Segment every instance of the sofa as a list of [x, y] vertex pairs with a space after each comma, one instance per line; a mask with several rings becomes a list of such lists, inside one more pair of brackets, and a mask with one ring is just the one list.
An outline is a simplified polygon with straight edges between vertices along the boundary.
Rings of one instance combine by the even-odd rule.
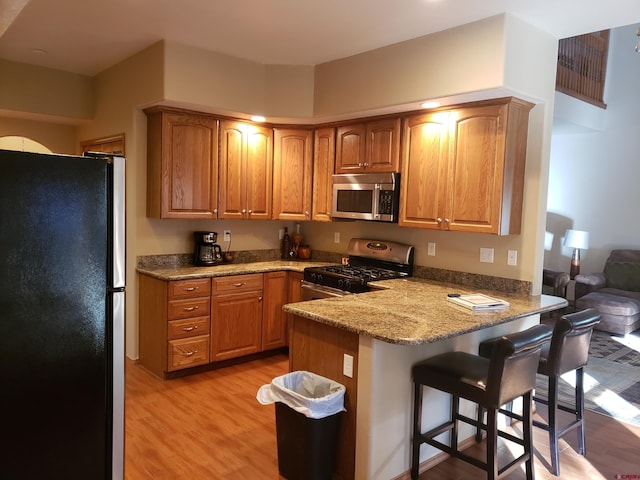
[[577, 309], [595, 308], [601, 313], [601, 320], [596, 329], [619, 335], [623, 335], [640, 328], [640, 250], [617, 249], [611, 251], [602, 272], [575, 276], [575, 301]]

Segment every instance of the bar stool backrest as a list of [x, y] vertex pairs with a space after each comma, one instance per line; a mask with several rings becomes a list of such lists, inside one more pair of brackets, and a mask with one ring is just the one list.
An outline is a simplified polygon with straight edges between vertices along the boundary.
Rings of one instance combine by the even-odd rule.
[[600, 320], [600, 313], [595, 309], [588, 309], [574, 313], [565, 315], [557, 320], [554, 327], [547, 360], [547, 373], [558, 375], [583, 367], [587, 364], [590, 341], [594, 327]]
[[487, 395], [487, 407], [497, 408], [531, 390], [535, 385], [536, 376], [542, 345], [551, 338], [551, 328], [546, 325], [536, 325], [526, 330], [503, 336], [496, 341], [491, 355], [486, 389]]

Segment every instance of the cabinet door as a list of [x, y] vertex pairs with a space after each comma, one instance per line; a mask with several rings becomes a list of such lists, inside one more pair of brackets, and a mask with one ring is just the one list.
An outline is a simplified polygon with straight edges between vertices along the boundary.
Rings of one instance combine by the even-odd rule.
[[262, 298], [262, 290], [242, 293], [213, 296], [212, 301], [211, 329], [210, 333], [211, 353], [211, 361], [218, 361], [242, 356], [258, 352], [261, 348]]
[[287, 272], [282, 271], [280, 272], [270, 272], [264, 274], [264, 294], [263, 311], [262, 334], [262, 350], [267, 350], [282, 347], [287, 345], [287, 327], [286, 316], [282, 309], [283, 305], [287, 303], [288, 291], [288, 277]]
[[219, 209], [219, 217], [229, 219], [243, 219], [246, 215], [246, 173], [244, 169], [246, 154], [246, 148], [243, 123], [230, 121], [220, 121], [220, 144], [219, 177], [220, 198]]
[[156, 111], [148, 112], [148, 170], [147, 215], [162, 218], [177, 218], [210, 219], [217, 217], [218, 197], [217, 191], [218, 179], [218, 121], [211, 117], [186, 113]]
[[273, 130], [265, 127], [248, 126], [246, 138], [247, 145], [246, 172], [246, 206], [248, 219], [269, 220], [272, 216], [272, 193], [273, 171]]
[[459, 109], [452, 111], [451, 116], [454, 153], [450, 160], [451, 177], [449, 203], [446, 210], [450, 221], [449, 230], [496, 233], [501, 207], [505, 133], [501, 118], [505, 105], [490, 106]]
[[386, 119], [368, 123], [367, 126], [367, 140], [366, 145], [367, 151], [364, 163], [365, 172], [399, 172], [400, 127], [400, 118]]
[[335, 157], [335, 129], [331, 127], [317, 129], [314, 133], [313, 183], [312, 196], [312, 220], [328, 222], [331, 221], [332, 200], [332, 175], [334, 171]]
[[366, 152], [366, 126], [363, 124], [353, 124], [355, 125], [342, 126], [337, 128], [336, 151], [336, 173], [360, 173], [364, 167]]
[[449, 125], [447, 112], [423, 114], [405, 119], [403, 129], [404, 133], [403, 160], [401, 179], [401, 200], [399, 216], [399, 224], [403, 226], [437, 229], [442, 229], [446, 220], [445, 211], [447, 188], [449, 146]]
[[273, 177], [274, 219], [284, 220], [307, 221], [311, 219], [312, 175], [312, 130], [284, 129], [274, 129], [274, 172]]

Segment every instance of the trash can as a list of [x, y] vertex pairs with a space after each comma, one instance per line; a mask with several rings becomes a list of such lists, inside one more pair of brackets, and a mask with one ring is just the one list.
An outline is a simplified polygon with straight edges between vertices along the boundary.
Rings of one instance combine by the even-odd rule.
[[278, 464], [280, 475], [289, 480], [331, 480], [334, 471], [341, 414], [344, 410], [344, 401], [345, 387], [335, 381], [307, 371], [296, 371], [273, 379], [271, 384], [263, 385], [258, 391], [257, 400], [264, 405], [275, 403]]

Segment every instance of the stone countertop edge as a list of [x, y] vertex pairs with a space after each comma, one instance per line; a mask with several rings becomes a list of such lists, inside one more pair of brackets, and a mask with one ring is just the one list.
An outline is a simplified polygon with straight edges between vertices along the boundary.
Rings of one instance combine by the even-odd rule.
[[[371, 292], [332, 298], [287, 304], [283, 308], [285, 312], [359, 334], [369, 336], [388, 343], [403, 345], [424, 345], [508, 322], [521, 318], [562, 308], [568, 305], [567, 299], [546, 295], [532, 296], [468, 288], [457, 284], [443, 283], [413, 277], [408, 279], [399, 279], [375, 282], [370, 285], [381, 289]], [[447, 301], [447, 293], [458, 293], [463, 294], [482, 293], [509, 301], [509, 309], [479, 312], [470, 310]]]
[[147, 275], [162, 280], [169, 281], [184, 280], [200, 278], [214, 277], [278, 271], [288, 271], [303, 272], [304, 268], [314, 266], [321, 266], [333, 264], [328, 262], [300, 261], [298, 260], [294, 261], [283, 260], [279, 261], [270, 261], [243, 263], [237, 263], [221, 264], [209, 267], [199, 266], [191, 266], [160, 268], [147, 268], [139, 267], [135, 270], [141, 274]]

